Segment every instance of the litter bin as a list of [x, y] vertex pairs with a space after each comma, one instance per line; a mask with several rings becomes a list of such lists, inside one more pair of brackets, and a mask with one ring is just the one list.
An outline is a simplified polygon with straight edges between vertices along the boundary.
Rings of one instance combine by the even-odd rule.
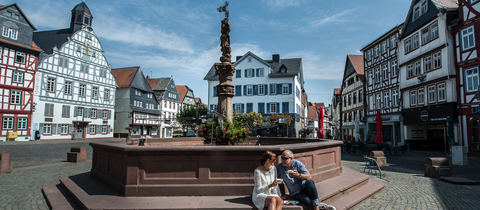
[[468, 150], [466, 146], [452, 146], [452, 164], [457, 165], [468, 165], [468, 158], [467, 153], [468, 155]]

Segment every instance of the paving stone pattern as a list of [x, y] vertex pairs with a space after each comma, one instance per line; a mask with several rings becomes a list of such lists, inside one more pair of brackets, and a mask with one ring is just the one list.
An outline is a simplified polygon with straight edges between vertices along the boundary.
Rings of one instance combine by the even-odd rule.
[[[0, 174], [0, 209], [14, 210], [21, 209], [48, 209], [48, 205], [41, 191], [42, 187], [59, 182], [60, 178], [87, 172], [91, 169], [91, 161], [84, 163], [65, 163], [67, 154], [72, 146], [87, 146], [87, 160], [91, 160], [92, 154], [92, 148], [87, 144], [91, 141], [51, 141], [49, 142], [0, 142], [0, 151], [8, 151], [13, 161], [14, 172]], [[418, 151], [411, 151], [409, 156], [387, 156], [387, 162], [397, 167], [420, 171], [421, 173], [407, 173], [406, 170], [397, 170], [389, 169], [384, 172], [385, 189], [379, 193], [355, 207], [355, 209], [480, 209], [480, 191], [469, 189], [465, 186], [447, 183], [436, 179], [425, 177], [421, 175], [427, 157], [434, 155], [446, 157], [446, 153], [437, 153]], [[454, 175], [480, 181], [480, 163], [479, 158], [469, 158], [469, 166], [454, 166]], [[363, 172], [361, 157], [342, 153], [342, 165], [358, 171]], [[44, 166], [36, 168], [23, 170], [27, 166]], [[371, 175], [371, 179], [376, 179], [376, 175]]]

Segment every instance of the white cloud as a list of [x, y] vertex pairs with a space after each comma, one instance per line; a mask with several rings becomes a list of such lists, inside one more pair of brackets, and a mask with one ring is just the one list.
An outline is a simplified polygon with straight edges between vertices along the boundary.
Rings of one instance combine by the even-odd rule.
[[332, 56], [328, 57], [328, 58], [314, 52], [304, 51], [298, 51], [285, 54], [284, 58], [302, 58], [303, 71], [305, 80], [330, 80], [341, 81], [343, 77], [343, 72], [345, 64], [345, 57], [332, 58]]
[[353, 16], [349, 15], [349, 14], [356, 10], [354, 9], [348, 9], [350, 10], [346, 10], [339, 12], [338, 12], [333, 15], [329, 15], [326, 17], [314, 20], [312, 20], [310, 24], [312, 28], [313, 27], [319, 27], [327, 25], [329, 25], [337, 23], [341, 23], [349, 21], [350, 20], [346, 18], [350, 18]]
[[269, 7], [283, 8], [293, 6], [298, 6], [305, 3], [307, 1], [305, 0], [267, 0], [267, 3]]
[[[71, 9], [74, 7], [63, 2], [59, 1], [33, 1], [28, 3], [32, 5], [24, 6], [25, 2], [18, 4], [27, 17], [40, 32], [44, 28], [48, 30], [53, 29], [68, 28], [70, 25]], [[44, 12], [46, 11], [57, 11], [55, 12]]]

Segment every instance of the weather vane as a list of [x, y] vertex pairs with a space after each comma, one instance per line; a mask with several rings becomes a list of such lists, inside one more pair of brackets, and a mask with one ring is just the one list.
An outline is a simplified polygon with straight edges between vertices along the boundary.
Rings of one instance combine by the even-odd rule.
[[229, 10], [228, 12], [227, 7], [229, 5], [228, 1], [226, 1], [224, 6], [222, 6], [216, 9], [221, 13], [221, 12], [225, 12], [225, 18], [228, 18], [229, 14]]

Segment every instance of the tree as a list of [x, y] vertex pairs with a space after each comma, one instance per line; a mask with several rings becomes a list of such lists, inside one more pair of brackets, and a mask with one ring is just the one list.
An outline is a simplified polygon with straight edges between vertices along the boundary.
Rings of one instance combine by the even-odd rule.
[[197, 125], [197, 123], [200, 123], [200, 116], [208, 115], [207, 114], [208, 110], [207, 109], [207, 105], [203, 104], [197, 105], [184, 105], [177, 114], [177, 121], [185, 128], [190, 128], [195, 129]]
[[234, 121], [238, 121], [243, 123], [245, 125], [250, 128], [262, 127], [263, 125], [263, 117], [260, 113], [252, 112], [239, 114], [238, 115], [236, 111], [234, 113]]

